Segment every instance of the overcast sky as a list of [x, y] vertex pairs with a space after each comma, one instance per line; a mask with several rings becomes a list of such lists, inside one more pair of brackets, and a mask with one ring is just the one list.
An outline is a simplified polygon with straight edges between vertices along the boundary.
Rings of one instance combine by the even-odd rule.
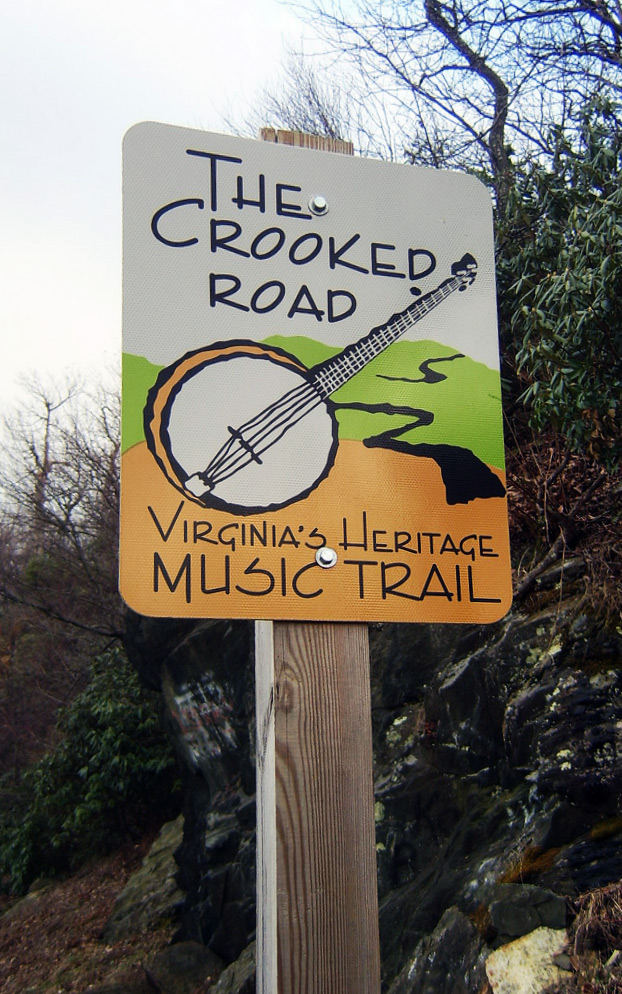
[[304, 26], [277, 0], [4, 0], [0, 25], [0, 94], [2, 123], [0, 249], [0, 324], [3, 347], [0, 368], [0, 412], [10, 411], [20, 400], [19, 379], [31, 375], [59, 380], [73, 371], [95, 379], [104, 365], [114, 368], [120, 359], [121, 145], [124, 132], [137, 121], [152, 120], [216, 131], [227, 131], [226, 119], [256, 105], [258, 92], [276, 78], [287, 44], [299, 45]]

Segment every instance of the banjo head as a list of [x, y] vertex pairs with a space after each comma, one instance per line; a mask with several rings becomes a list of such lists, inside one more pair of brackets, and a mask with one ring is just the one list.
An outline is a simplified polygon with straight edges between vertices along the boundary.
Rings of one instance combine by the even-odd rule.
[[326, 477], [334, 461], [338, 442], [336, 418], [314, 388], [310, 374], [295, 358], [282, 351], [248, 342], [227, 343], [194, 352], [162, 371], [148, 398], [145, 414], [146, 442], [168, 479], [189, 498], [204, 505], [238, 513], [255, 513], [280, 508], [303, 498]]

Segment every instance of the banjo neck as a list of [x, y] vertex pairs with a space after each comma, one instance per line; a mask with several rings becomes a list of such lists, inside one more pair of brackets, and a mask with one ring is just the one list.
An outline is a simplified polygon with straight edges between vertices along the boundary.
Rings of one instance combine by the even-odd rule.
[[452, 274], [435, 289], [422, 297], [334, 357], [311, 368], [308, 376], [237, 428], [227, 424], [225, 440], [204, 471], [191, 473], [185, 480], [185, 486], [195, 496], [204, 497], [240, 471], [253, 464], [262, 465], [262, 455], [331, 395], [404, 334], [403, 333], [456, 290], [464, 290], [474, 281], [477, 268], [476, 260], [468, 253], [450, 267]]
[[445, 280], [436, 288], [403, 310], [395, 314], [384, 324], [373, 329], [369, 333], [334, 357], [313, 367], [310, 371], [313, 378], [313, 385], [324, 400], [347, 382], [398, 339], [411, 327], [437, 306], [456, 290], [464, 290], [473, 277], [471, 273], [465, 280], [464, 271], [473, 269], [476, 261], [470, 256], [464, 256], [460, 262], [461, 270]]

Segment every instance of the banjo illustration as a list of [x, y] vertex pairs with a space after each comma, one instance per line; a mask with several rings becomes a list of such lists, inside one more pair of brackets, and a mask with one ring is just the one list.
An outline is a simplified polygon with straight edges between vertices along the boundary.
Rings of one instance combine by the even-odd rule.
[[275, 510], [305, 498], [328, 475], [334, 463], [338, 445], [338, 424], [330, 396], [456, 290], [463, 291], [475, 281], [477, 261], [468, 253], [451, 266], [451, 277], [335, 356], [308, 369], [298, 359], [279, 348], [248, 341], [225, 341], [191, 352], [161, 371], [148, 395], [144, 415], [146, 442], [162, 471], [178, 490], [204, 506], [246, 514]]

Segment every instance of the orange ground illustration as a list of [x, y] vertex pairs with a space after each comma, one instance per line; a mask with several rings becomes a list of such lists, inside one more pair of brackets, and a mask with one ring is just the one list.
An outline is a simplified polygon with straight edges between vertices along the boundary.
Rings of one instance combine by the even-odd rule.
[[[144, 442], [132, 447], [122, 457], [121, 593], [129, 606], [140, 613], [153, 616], [348, 621], [491, 622], [503, 616], [512, 602], [506, 498], [475, 499], [466, 504], [447, 506], [440, 468], [434, 460], [366, 446], [357, 441], [341, 440], [333, 470], [308, 497], [277, 511], [241, 516], [206, 508], [169, 484]], [[325, 570], [315, 563], [315, 551], [324, 543], [338, 552], [337, 565]]]

